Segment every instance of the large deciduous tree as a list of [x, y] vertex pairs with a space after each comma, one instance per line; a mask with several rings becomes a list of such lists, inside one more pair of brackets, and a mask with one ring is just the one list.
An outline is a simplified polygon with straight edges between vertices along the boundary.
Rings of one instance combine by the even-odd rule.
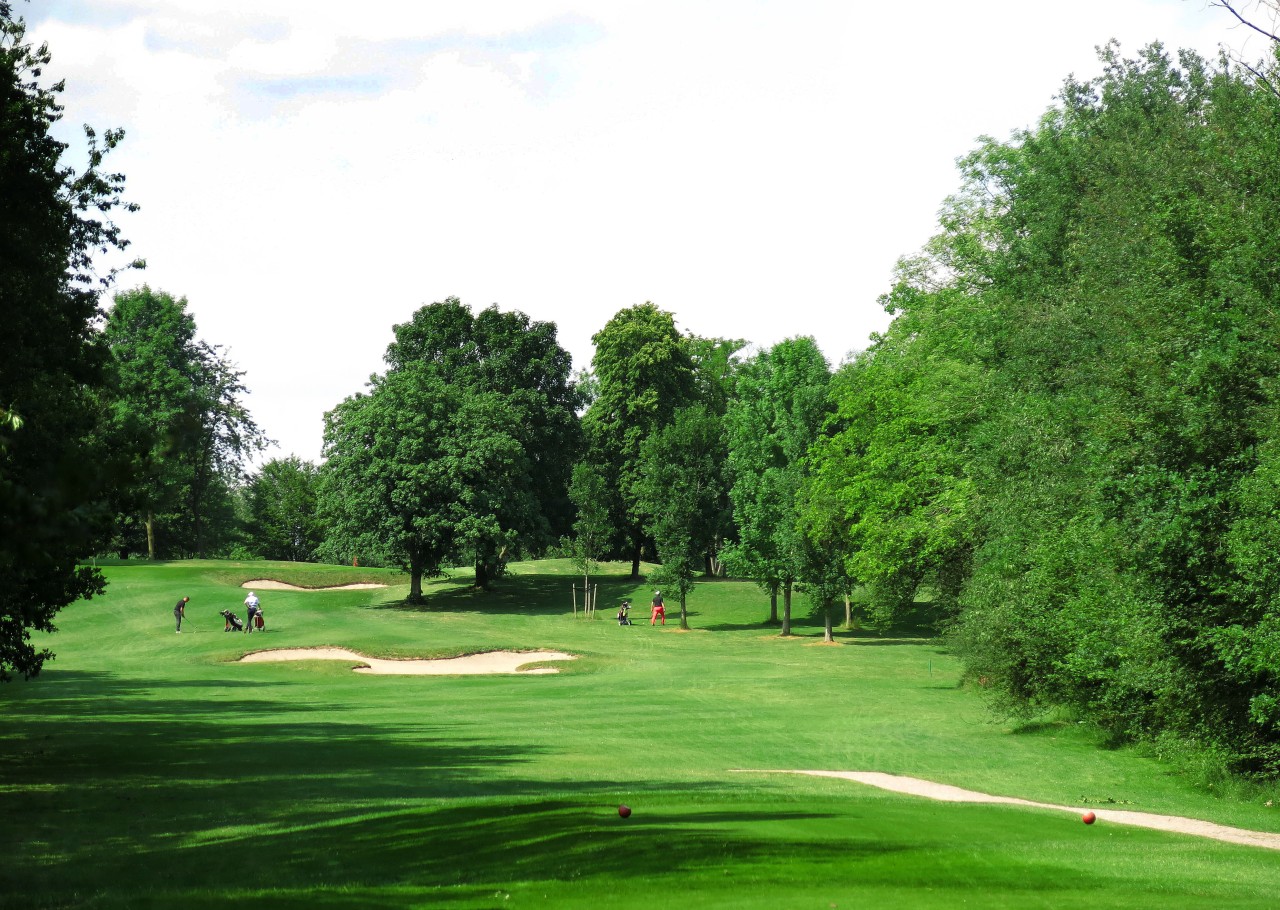
[[249, 478], [245, 487], [248, 517], [248, 525], [244, 533], [250, 551], [261, 558], [294, 561], [309, 561], [314, 559], [323, 540], [323, 529], [317, 512], [317, 490], [319, 469], [312, 463], [293, 455], [281, 459], [271, 459]]
[[650, 539], [645, 511], [641, 508], [637, 486], [642, 474], [642, 444], [671, 422], [676, 411], [692, 402], [695, 395], [695, 367], [686, 341], [678, 332], [672, 315], [649, 302], [618, 311], [593, 338], [595, 349], [592, 365], [596, 395], [583, 419], [590, 459], [602, 468], [614, 497], [609, 509], [624, 549], [631, 558], [633, 577], [639, 578], [640, 562], [646, 541]]
[[88, 555], [110, 516], [104, 499], [107, 487], [121, 478], [111, 476], [112, 454], [102, 446], [100, 393], [107, 383], [105, 347], [94, 331], [100, 291], [113, 277], [96, 275], [92, 258], [97, 251], [122, 250], [127, 244], [110, 218], [115, 209], [133, 207], [122, 202], [123, 176], [102, 171], [104, 155], [122, 139], [121, 131], [107, 131], [101, 145], [88, 127], [89, 167], [79, 176], [63, 162], [64, 147], [49, 132], [63, 111], [57, 99], [63, 84], [46, 87], [39, 82], [50, 53], [26, 42], [24, 25], [6, 2], [0, 2], [0, 313], [0, 564], [0, 680], [37, 674], [52, 652], [31, 643], [31, 631], [51, 632], [58, 609], [103, 591], [104, 579], [95, 569], [77, 565], [77, 559]]
[[827, 396], [831, 370], [813, 338], [805, 337], [785, 340], [747, 360], [738, 371], [733, 398], [729, 399], [726, 420], [731, 501], [739, 540], [730, 548], [727, 560], [732, 573], [755, 579], [770, 596], [770, 622], [778, 622], [778, 594], [783, 596], [782, 634], [789, 634], [792, 589], [802, 570], [802, 542], [797, 523], [798, 495], [806, 467], [808, 450], [818, 437], [828, 411]]
[[641, 472], [636, 484], [637, 504], [650, 519], [660, 565], [649, 579], [674, 590], [679, 600], [681, 629], [688, 629], [686, 600], [705, 564], [706, 554], [721, 531], [719, 521], [727, 495], [719, 468], [726, 458], [721, 421], [700, 403], [678, 410], [672, 422], [644, 440], [641, 449]]
[[212, 516], [225, 508], [231, 486], [242, 475], [247, 458], [269, 444], [244, 406], [243, 372], [236, 370], [220, 349], [200, 340], [186, 300], [145, 286], [116, 294], [103, 333], [113, 355], [117, 391], [110, 405], [115, 438], [131, 442], [140, 480], [135, 486], [118, 491], [123, 550], [128, 546], [128, 530], [135, 516], [145, 531], [148, 556], [206, 554], [216, 541], [209, 534]]
[[[734, 396], [737, 377], [742, 365], [739, 352], [748, 345], [745, 340], [695, 336], [691, 332], [685, 339], [694, 367], [694, 401], [702, 405], [706, 413], [721, 422], [721, 436], [728, 432], [723, 425], [726, 413]], [[729, 498], [729, 463], [726, 457], [710, 465], [716, 476], [708, 480], [725, 493], [715, 505], [715, 513], [707, 517], [715, 530], [705, 555], [707, 576], [722, 576], [725, 571], [724, 554], [737, 536], [732, 503]]]
[[475, 565], [477, 586], [487, 586], [514, 550], [537, 552], [569, 528], [573, 510], [567, 494], [571, 468], [581, 450], [570, 356], [557, 344], [555, 324], [532, 321], [520, 311], [504, 312], [493, 306], [475, 315], [455, 297], [420, 308], [409, 322], [395, 327], [395, 339], [386, 352], [387, 372], [372, 379], [368, 392], [348, 399], [327, 416], [321, 508], [330, 532], [329, 546], [378, 552], [405, 565], [412, 577], [411, 599], [420, 600], [422, 574], [438, 570], [447, 557], [458, 556]]
[[444, 464], [445, 447], [460, 401], [451, 385], [440, 376], [410, 376], [394, 371], [372, 378], [368, 392], [350, 396], [325, 416], [324, 462], [318, 488], [318, 507], [326, 532], [325, 546], [330, 554], [352, 559], [363, 554], [404, 566], [411, 576], [410, 603], [422, 602], [422, 578], [438, 573], [454, 547], [453, 506], [461, 496]]

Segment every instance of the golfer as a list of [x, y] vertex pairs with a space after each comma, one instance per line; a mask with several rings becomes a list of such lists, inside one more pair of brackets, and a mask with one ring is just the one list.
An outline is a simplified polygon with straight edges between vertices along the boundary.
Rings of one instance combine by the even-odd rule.
[[185, 616], [185, 607], [189, 600], [189, 596], [185, 596], [178, 601], [174, 608], [174, 613], [176, 624], [176, 632], [180, 634], [182, 621]]
[[254, 628], [255, 620], [256, 615], [260, 612], [260, 602], [255, 593], [251, 591], [245, 600], [245, 604], [248, 612], [248, 617], [245, 626], [245, 631], [247, 635], [252, 632]]
[[651, 614], [651, 627], [656, 621], [661, 620], [661, 625], [665, 626], [665, 609], [663, 597], [660, 591], [655, 591], [651, 604], [652, 611]]

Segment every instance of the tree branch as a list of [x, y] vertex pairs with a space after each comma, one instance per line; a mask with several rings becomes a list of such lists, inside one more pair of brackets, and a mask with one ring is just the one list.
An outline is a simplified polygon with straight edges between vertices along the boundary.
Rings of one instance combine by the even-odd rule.
[[1275, 97], [1280, 98], [1280, 92], [1273, 83], [1268, 80], [1260, 71], [1242, 60], [1236, 61], [1244, 67], [1272, 93]]
[[1244, 18], [1232, 5], [1231, 0], [1216, 0], [1209, 5], [1221, 7], [1225, 9], [1237, 18], [1239, 22], [1278, 43], [1280, 43], [1280, 36], [1267, 31], [1254, 23]]

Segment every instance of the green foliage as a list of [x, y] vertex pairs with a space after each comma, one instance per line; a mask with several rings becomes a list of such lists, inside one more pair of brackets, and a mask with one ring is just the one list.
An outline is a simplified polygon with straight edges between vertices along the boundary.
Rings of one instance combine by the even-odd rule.
[[323, 527], [318, 516], [317, 493], [319, 470], [316, 466], [293, 455], [283, 459], [271, 459], [249, 478], [246, 487], [248, 519], [244, 534], [250, 550], [261, 558], [302, 562], [314, 560], [323, 539]]
[[739, 339], [705, 338], [688, 333], [685, 338], [686, 348], [694, 367], [695, 398], [711, 413], [720, 416], [724, 415], [733, 397], [738, 374], [741, 364], [738, 354], [749, 342]]
[[719, 469], [726, 457], [721, 421], [699, 403], [678, 411], [672, 423], [645, 440], [641, 448], [642, 471], [636, 486], [638, 504], [644, 513], [652, 516], [651, 531], [655, 540], [661, 567], [648, 580], [674, 590], [680, 604], [682, 629], [688, 629], [686, 599], [705, 564], [708, 551], [725, 532], [721, 524], [727, 494]]
[[386, 356], [388, 372], [371, 380], [368, 393], [350, 397], [326, 416], [325, 451], [327, 462], [320, 478], [319, 501], [330, 553], [372, 554], [404, 566], [413, 579], [410, 598], [420, 600], [422, 575], [438, 573], [447, 558], [462, 558], [476, 565], [476, 586], [485, 587], [515, 551], [539, 552], [569, 527], [571, 508], [567, 493], [571, 467], [581, 449], [576, 392], [570, 380], [570, 356], [557, 344], [554, 324], [530, 321], [522, 312], [502, 313], [495, 305], [475, 315], [455, 297], [420, 308], [410, 322], [397, 326]]
[[583, 418], [589, 459], [603, 469], [609, 488], [614, 492], [610, 507], [611, 520], [620, 537], [619, 552], [629, 552], [637, 576], [641, 554], [647, 538], [646, 515], [639, 503], [636, 486], [642, 472], [641, 449], [645, 441], [671, 422], [676, 411], [694, 400], [696, 371], [687, 342], [676, 329], [673, 316], [649, 302], [619, 311], [592, 339], [595, 346], [592, 369], [595, 380], [595, 397]]
[[808, 464], [806, 457], [828, 414], [829, 366], [813, 338], [787, 339], [751, 358], [738, 369], [733, 397], [729, 400], [725, 420], [731, 486], [729, 490], [738, 541], [729, 548], [725, 559], [732, 574], [756, 580], [771, 596], [771, 603], [776, 606], [776, 594], [782, 589], [787, 608], [782, 621], [789, 630], [790, 589], [801, 574], [803, 545], [797, 524], [798, 496]]
[[952, 641], [998, 705], [1021, 714], [1061, 704], [1096, 719], [1116, 738], [1177, 734], [1230, 754], [1237, 770], [1267, 775], [1280, 771], [1273, 613], [1275, 522], [1280, 506], [1274, 451], [1280, 350], [1272, 343], [1280, 243], [1270, 226], [1280, 217], [1280, 103], [1224, 64], [1215, 69], [1188, 52], [1173, 59], [1156, 45], [1127, 60], [1112, 45], [1101, 51], [1103, 73], [1089, 82], [1070, 80], [1039, 124], [1003, 143], [988, 139], [960, 163], [964, 184], [943, 210], [942, 231], [918, 258], [904, 261], [885, 306], [898, 316], [887, 332], [837, 377], [837, 421], [815, 451], [814, 484], [806, 519], [821, 532], [848, 531], [848, 572], [867, 586], [872, 616], [890, 617], [926, 591], [951, 614]]
[[885, 302], [904, 311], [873, 347], [838, 372], [830, 390], [836, 413], [830, 432], [815, 443], [806, 524], [823, 538], [847, 534], [845, 573], [865, 585], [870, 624], [881, 628], [910, 608], [922, 583], [928, 584], [948, 607], [953, 603], [966, 570], [972, 544], [976, 497], [965, 436], [981, 415], [986, 398], [982, 372], [963, 358], [971, 348], [952, 321], [955, 311], [964, 309], [968, 297], [952, 288], [928, 295], [901, 288]]
[[573, 536], [568, 545], [568, 551], [575, 566], [584, 579], [584, 590], [590, 590], [590, 579], [599, 566], [599, 560], [604, 553], [611, 533], [611, 525], [608, 512], [608, 489], [602, 471], [595, 465], [584, 461], [574, 466], [568, 494], [576, 510], [576, 516], [573, 526]]
[[112, 354], [116, 389], [110, 403], [110, 433], [115, 448], [129, 455], [138, 482], [115, 491], [119, 527], [114, 546], [122, 555], [142, 544], [133, 535], [143, 528], [147, 553], [152, 558], [215, 552], [228, 543], [234, 526], [229, 520], [231, 487], [242, 475], [247, 458], [270, 444], [244, 406], [243, 372], [235, 369], [218, 347], [199, 340], [194, 319], [187, 311], [187, 300], [145, 286], [116, 294], [103, 333]]
[[64, 145], [51, 136], [51, 128], [62, 117], [61, 84], [41, 85], [42, 69], [51, 61], [47, 47], [27, 44], [24, 25], [7, 4], [0, 5], [0, 294], [4, 330], [0, 342], [0, 680], [37, 674], [52, 653], [31, 643], [31, 631], [48, 632], [59, 609], [103, 591], [103, 579], [95, 569], [75, 565], [104, 533], [110, 515], [105, 502], [111, 484], [124, 479], [101, 430], [101, 396], [109, 381], [106, 349], [94, 330], [100, 289], [109, 284], [115, 272], [98, 277], [92, 256], [128, 246], [110, 217], [115, 210], [135, 207], [122, 201], [123, 176], [102, 171], [105, 156], [124, 137], [121, 131], [107, 131], [101, 144], [88, 126], [88, 168], [79, 175], [63, 162]]

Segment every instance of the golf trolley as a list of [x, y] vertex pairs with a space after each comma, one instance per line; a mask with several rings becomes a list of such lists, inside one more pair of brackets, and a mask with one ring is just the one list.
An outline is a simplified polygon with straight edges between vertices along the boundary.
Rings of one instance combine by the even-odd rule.
[[623, 601], [621, 606], [617, 615], [617, 621], [620, 626], [629, 626], [633, 623], [629, 620], [630, 601]]
[[225, 622], [224, 627], [224, 632], [239, 631], [243, 631], [243, 624], [236, 614], [228, 610], [219, 611], [224, 618]]

